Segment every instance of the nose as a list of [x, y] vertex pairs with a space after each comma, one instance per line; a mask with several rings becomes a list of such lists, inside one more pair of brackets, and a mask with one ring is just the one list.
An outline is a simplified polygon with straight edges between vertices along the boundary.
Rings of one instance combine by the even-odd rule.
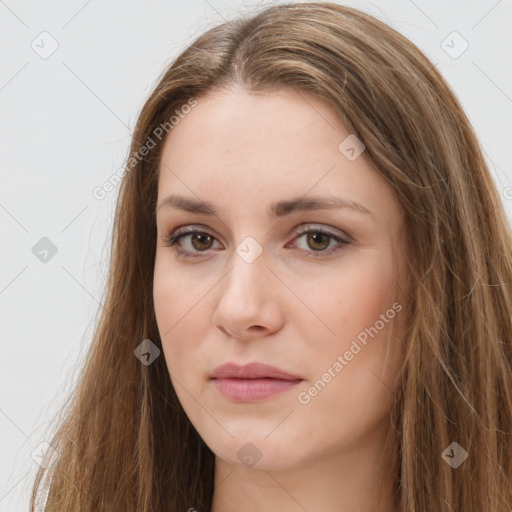
[[247, 340], [267, 336], [281, 330], [284, 318], [283, 285], [270, 269], [263, 253], [254, 261], [249, 263], [234, 252], [232, 267], [218, 288], [220, 296], [212, 318], [213, 326], [229, 336], [242, 340]]

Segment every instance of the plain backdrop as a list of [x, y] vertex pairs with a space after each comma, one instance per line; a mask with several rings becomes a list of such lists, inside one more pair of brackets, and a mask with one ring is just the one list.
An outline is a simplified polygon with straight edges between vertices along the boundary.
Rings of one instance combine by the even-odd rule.
[[[0, 512], [28, 510], [28, 496], [37, 467], [37, 455], [47, 430], [74, 383], [76, 369], [87, 352], [106, 275], [112, 223], [117, 188], [100, 200], [91, 193], [125, 164], [131, 134], [140, 109], [165, 67], [199, 34], [228, 18], [274, 2], [248, 2], [217, 0], [158, 1], [66, 0], [40, 2], [32, 1], [0, 0], [0, 225], [3, 241], [0, 253], [1, 362], [0, 429]], [[508, 0], [391, 0], [384, 2], [340, 2], [372, 13], [404, 34], [424, 51], [453, 87], [476, 130], [508, 214], [512, 220], [512, 72], [509, 59], [512, 47], [512, 3]]]

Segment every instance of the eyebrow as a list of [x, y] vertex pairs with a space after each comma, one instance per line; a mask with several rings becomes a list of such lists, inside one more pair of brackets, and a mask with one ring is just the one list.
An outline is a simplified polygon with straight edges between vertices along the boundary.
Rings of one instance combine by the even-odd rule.
[[[268, 215], [275, 218], [287, 216], [293, 212], [343, 208], [348, 209], [369, 215], [373, 217], [372, 212], [360, 204], [345, 198], [330, 196], [325, 197], [311, 197], [307, 198], [303, 197], [289, 199], [272, 203], [266, 210]], [[176, 195], [170, 195], [162, 200], [158, 206], [157, 211], [161, 209], [170, 207], [183, 210], [192, 213], [217, 216], [217, 210], [213, 204], [199, 199]]]

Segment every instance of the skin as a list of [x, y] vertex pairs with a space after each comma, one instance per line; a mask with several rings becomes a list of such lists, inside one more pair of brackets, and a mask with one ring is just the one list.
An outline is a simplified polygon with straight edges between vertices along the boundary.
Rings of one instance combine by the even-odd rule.
[[[405, 321], [405, 295], [400, 286], [402, 258], [393, 259], [394, 248], [401, 248], [402, 209], [389, 184], [377, 174], [365, 151], [352, 162], [337, 147], [351, 132], [324, 100], [287, 89], [260, 94], [237, 89], [209, 91], [167, 137], [161, 159], [157, 206], [171, 194], [212, 202], [218, 215], [197, 214], [170, 207], [157, 207], [157, 243], [153, 291], [157, 322], [172, 383], [187, 416], [216, 457], [213, 512], [243, 510], [391, 512], [393, 484], [389, 469], [394, 448], [382, 449], [390, 426], [389, 411], [394, 399], [393, 382], [403, 357], [401, 339]], [[212, 370], [230, 360], [242, 365], [255, 360], [273, 365], [304, 379], [295, 389], [256, 403], [236, 403], [222, 396], [209, 379]], [[304, 196], [335, 196], [351, 199], [370, 211], [371, 215], [347, 208], [300, 211], [278, 219], [269, 217], [266, 209], [272, 202]], [[403, 309], [372, 338], [343, 367], [306, 405], [298, 400], [346, 352], [364, 329], [373, 326], [397, 300]], [[214, 239], [185, 236], [171, 248], [163, 241], [179, 227], [193, 225]], [[263, 250], [250, 264], [235, 249], [250, 235]], [[350, 242], [342, 247], [332, 236], [313, 240], [295, 232], [301, 225], [314, 233], [320, 227]], [[251, 468], [236, 455], [250, 441], [262, 456]], [[175, 252], [177, 245], [200, 257], [188, 260]], [[394, 338], [386, 340], [392, 325]], [[386, 348], [390, 355], [385, 367]]]

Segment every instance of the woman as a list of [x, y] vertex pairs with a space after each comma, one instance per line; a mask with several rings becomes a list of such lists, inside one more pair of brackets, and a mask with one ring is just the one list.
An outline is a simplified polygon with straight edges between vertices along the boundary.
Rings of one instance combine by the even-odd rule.
[[512, 238], [506, 215], [471, 126], [446, 82], [413, 44], [380, 21], [356, 10], [326, 2], [273, 6], [254, 16], [221, 24], [198, 38], [166, 71], [139, 116], [118, 200], [107, 296], [81, 380], [51, 443], [60, 457], [37, 477], [32, 498], [33, 511], [40, 486], [47, 489], [45, 510], [124, 511], [338, 510], [343, 511], [509, 511], [512, 507]]

